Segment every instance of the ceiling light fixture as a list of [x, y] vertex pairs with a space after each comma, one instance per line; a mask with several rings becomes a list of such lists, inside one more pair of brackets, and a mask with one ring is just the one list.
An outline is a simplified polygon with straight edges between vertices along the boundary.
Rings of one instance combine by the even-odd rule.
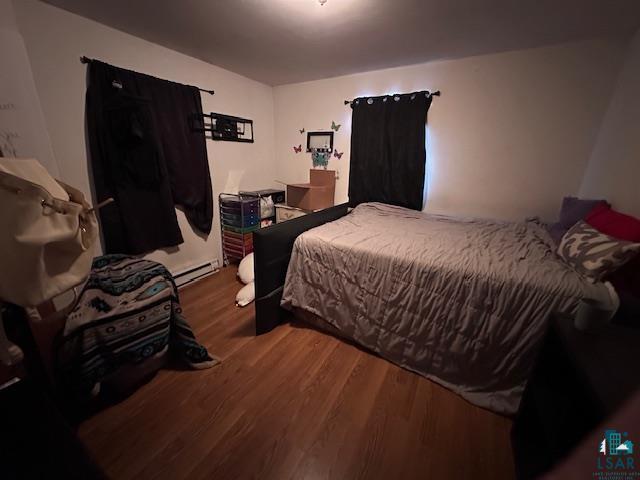
[[322, 6], [328, 1], [326, 0], [318, 0], [318, 3]]

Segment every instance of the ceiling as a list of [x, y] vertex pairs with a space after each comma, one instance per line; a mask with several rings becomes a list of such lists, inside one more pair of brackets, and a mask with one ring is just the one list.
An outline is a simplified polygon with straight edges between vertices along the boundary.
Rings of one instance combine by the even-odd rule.
[[322, 6], [314, 0], [44, 0], [48, 3], [153, 42], [271, 85], [280, 85], [396, 66], [539, 46], [612, 34], [630, 34], [640, 26], [640, 0], [329, 0]]

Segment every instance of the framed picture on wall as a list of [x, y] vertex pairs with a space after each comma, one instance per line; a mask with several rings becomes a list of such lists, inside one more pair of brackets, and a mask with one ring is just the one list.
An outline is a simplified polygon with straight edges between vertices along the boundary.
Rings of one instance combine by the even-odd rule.
[[334, 132], [307, 132], [307, 145], [306, 152], [333, 152], [333, 136]]

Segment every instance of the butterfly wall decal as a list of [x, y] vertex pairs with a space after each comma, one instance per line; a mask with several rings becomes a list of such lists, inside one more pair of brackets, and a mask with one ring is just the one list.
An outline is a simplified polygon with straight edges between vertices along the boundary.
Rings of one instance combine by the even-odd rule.
[[334, 151], [333, 156], [339, 159], [343, 156], [344, 152], [338, 152], [338, 151], [334, 149]]
[[328, 166], [329, 159], [332, 153], [328, 152], [323, 152], [314, 151], [312, 154], [312, 163], [314, 167], [322, 167], [326, 170]]
[[304, 134], [305, 132], [305, 128], [303, 128], [299, 130], [300, 134]]
[[298, 147], [294, 146], [293, 147], [294, 152], [297, 153], [301, 153], [302, 149], [301, 143]]
[[335, 121], [332, 121], [331, 129], [337, 132], [338, 132], [341, 126], [341, 124], [336, 124]]

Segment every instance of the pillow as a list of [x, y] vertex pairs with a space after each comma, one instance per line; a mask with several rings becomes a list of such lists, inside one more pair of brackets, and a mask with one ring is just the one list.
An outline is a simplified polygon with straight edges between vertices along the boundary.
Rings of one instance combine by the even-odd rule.
[[594, 208], [586, 217], [587, 222], [601, 232], [616, 238], [632, 242], [640, 242], [640, 220], [631, 216], [623, 214], [614, 210], [607, 206], [599, 205]]
[[[620, 309], [614, 318], [613, 322], [636, 326], [640, 324], [640, 255], [606, 278], [612, 283], [619, 295], [621, 303]], [[608, 208], [596, 207], [587, 217], [588, 223], [604, 233], [623, 240], [640, 242], [640, 220]]]
[[634, 243], [620, 240], [602, 233], [584, 221], [579, 221], [563, 236], [557, 251], [559, 256], [577, 271], [593, 280], [598, 281], [607, 275], [613, 272], [630, 260], [640, 251], [640, 243]]
[[563, 199], [558, 223], [567, 230], [574, 226], [578, 221], [582, 220], [595, 208], [599, 206], [610, 206], [605, 200], [597, 199], [580, 199], [576, 197], [568, 196]]
[[251, 282], [243, 287], [236, 295], [236, 305], [242, 307], [247, 305], [254, 301], [255, 297], [255, 283]]
[[547, 226], [547, 230], [549, 234], [554, 241], [555, 245], [559, 245], [564, 235], [568, 229], [564, 227], [558, 222]]
[[254, 258], [253, 253], [251, 253], [242, 259], [239, 265], [237, 274], [241, 281], [246, 284], [252, 283], [254, 280]]
[[549, 226], [549, 233], [556, 243], [559, 244], [564, 234], [574, 225], [579, 221], [584, 219], [596, 206], [606, 206], [610, 205], [604, 200], [594, 199], [580, 199], [576, 197], [568, 196], [563, 199], [558, 222]]

